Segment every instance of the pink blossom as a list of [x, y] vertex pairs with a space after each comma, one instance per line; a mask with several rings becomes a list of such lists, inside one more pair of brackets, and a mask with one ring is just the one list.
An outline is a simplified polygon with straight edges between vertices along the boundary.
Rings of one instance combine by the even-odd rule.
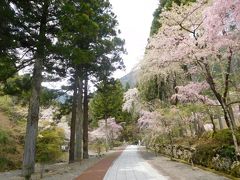
[[138, 120], [138, 127], [141, 129], [153, 129], [158, 127], [160, 122], [160, 117], [161, 117], [159, 113], [155, 112], [143, 111], [140, 113], [140, 118]]
[[132, 88], [134, 89], [129, 89], [126, 93], [125, 91], [124, 98], [124, 103], [122, 108], [124, 112], [125, 111], [129, 112], [136, 111], [132, 113], [138, 113], [140, 110], [142, 106], [140, 101], [139, 92], [137, 88]]
[[235, 32], [240, 30], [240, 0], [215, 0], [212, 5], [207, 8], [206, 9], [204, 13], [205, 17], [204, 24], [203, 24], [205, 28], [207, 36], [208, 36], [209, 40], [216, 40], [228, 34], [229, 36], [232, 32], [236, 31]]
[[[106, 127], [105, 120], [99, 120], [98, 123], [98, 128], [90, 132], [89, 133], [89, 137], [90, 141], [93, 141], [97, 139], [105, 139], [107, 134], [111, 139], [117, 139], [120, 135], [122, 130], [123, 130], [122, 126], [116, 123], [115, 118], [108, 118], [107, 121], [107, 129]], [[107, 130], [108, 132], [105, 131]]]
[[190, 82], [190, 83], [184, 86], [177, 86], [176, 88], [178, 93], [173, 95], [171, 98], [171, 100], [175, 101], [177, 100], [183, 103], [196, 102], [201, 102], [205, 104], [209, 104], [214, 105], [217, 103], [209, 98], [209, 97], [199, 94], [202, 93], [204, 90], [209, 89], [209, 85], [205, 82], [199, 83]]

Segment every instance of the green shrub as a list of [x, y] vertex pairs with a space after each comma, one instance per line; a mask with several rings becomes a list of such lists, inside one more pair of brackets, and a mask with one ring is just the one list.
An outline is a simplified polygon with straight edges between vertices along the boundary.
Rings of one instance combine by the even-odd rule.
[[1, 129], [0, 130], [0, 145], [3, 146], [1, 145], [6, 145], [9, 141], [9, 134], [5, 131]]
[[[213, 138], [217, 143], [222, 144], [228, 145], [232, 145], [234, 144], [233, 141], [232, 134], [230, 130], [228, 129], [222, 129], [224, 130], [220, 130], [215, 133], [213, 137]], [[236, 136], [239, 143], [240, 143], [240, 132], [238, 129], [236, 132]]]
[[10, 110], [13, 105], [12, 98], [6, 95], [4, 96], [0, 96], [0, 109], [7, 112], [10, 111]]
[[10, 154], [13, 154], [17, 152], [17, 150], [15, 144], [13, 146], [5, 147], [5, 151]]
[[204, 132], [201, 137], [202, 141], [203, 140], [211, 139], [213, 136], [213, 132], [211, 131], [207, 131], [209, 132]]
[[8, 157], [1, 157], [0, 155], [0, 171], [8, 170], [12, 169], [16, 167], [15, 163], [7, 158]]
[[223, 146], [216, 149], [216, 154], [218, 154], [222, 157], [230, 158], [233, 162], [236, 158], [235, 149], [233, 146], [231, 146], [223, 145]]
[[193, 158], [192, 156], [193, 163], [201, 165], [207, 167], [212, 167], [212, 159], [215, 155], [216, 154], [215, 151], [217, 147], [218, 146], [212, 143], [206, 143], [208, 144], [203, 144], [199, 145], [196, 147], [196, 151], [193, 154]]
[[114, 140], [113, 143], [113, 147], [118, 147], [122, 145], [123, 143], [120, 141]]
[[60, 146], [64, 144], [64, 140], [65, 138], [63, 130], [59, 128], [53, 127], [53, 128], [45, 130], [44, 129], [41, 133], [40, 131], [37, 141], [37, 147], [36, 156], [37, 162], [41, 163], [42, 164], [48, 163], [56, 161], [59, 157], [61, 157], [63, 153]]
[[240, 164], [239, 163], [235, 166], [234, 167], [231, 171], [231, 175], [236, 177], [240, 178]]
[[193, 162], [200, 165], [207, 166], [211, 167], [211, 163], [213, 158], [214, 157], [218, 154], [220, 157], [229, 158], [233, 161], [236, 159], [235, 150], [233, 146], [229, 145], [222, 145], [216, 144], [209, 142], [211, 143], [202, 144], [198, 145], [194, 154], [193, 155]]
[[19, 163], [17, 158], [15, 157], [18, 156], [17, 148], [16, 147], [16, 143], [10, 133], [4, 130], [0, 129], [0, 171], [2, 171], [14, 169], [19, 168]]
[[223, 129], [225, 130], [220, 130], [215, 133], [213, 137], [214, 141], [215, 139], [217, 143], [222, 144], [231, 144], [233, 143], [232, 136], [232, 135], [229, 129]]

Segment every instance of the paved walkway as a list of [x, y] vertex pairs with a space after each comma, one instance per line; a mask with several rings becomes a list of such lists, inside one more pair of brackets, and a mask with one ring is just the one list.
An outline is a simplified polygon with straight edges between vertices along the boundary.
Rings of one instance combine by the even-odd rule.
[[120, 156], [109, 169], [106, 174], [104, 178], [104, 180], [165, 180], [170, 179], [166, 176], [163, 176], [148, 163], [142, 157], [138, 152], [138, 146], [134, 145], [131, 145], [126, 148]]

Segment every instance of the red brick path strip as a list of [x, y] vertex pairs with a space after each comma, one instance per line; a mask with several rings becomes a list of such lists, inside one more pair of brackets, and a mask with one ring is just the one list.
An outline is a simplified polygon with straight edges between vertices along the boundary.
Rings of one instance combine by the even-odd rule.
[[123, 150], [118, 150], [120, 151], [114, 152], [115, 153], [109, 155], [105, 158], [101, 160], [97, 163], [83, 172], [80, 176], [75, 179], [78, 180], [103, 180], [104, 177], [110, 166], [112, 165], [113, 161], [119, 157]]

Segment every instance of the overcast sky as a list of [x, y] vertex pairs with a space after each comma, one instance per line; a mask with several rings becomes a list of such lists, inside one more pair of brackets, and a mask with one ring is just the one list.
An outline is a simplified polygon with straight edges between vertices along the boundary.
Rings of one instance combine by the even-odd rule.
[[126, 42], [125, 47], [127, 50], [128, 54], [123, 57], [126, 67], [126, 71], [118, 71], [113, 75], [117, 78], [119, 78], [130, 72], [132, 68], [136, 65], [143, 56], [149, 35], [154, 11], [157, 7], [159, 0], [110, 0], [113, 6], [113, 12], [117, 15], [117, 19], [119, 22], [119, 28], [122, 32], [121, 36]]

